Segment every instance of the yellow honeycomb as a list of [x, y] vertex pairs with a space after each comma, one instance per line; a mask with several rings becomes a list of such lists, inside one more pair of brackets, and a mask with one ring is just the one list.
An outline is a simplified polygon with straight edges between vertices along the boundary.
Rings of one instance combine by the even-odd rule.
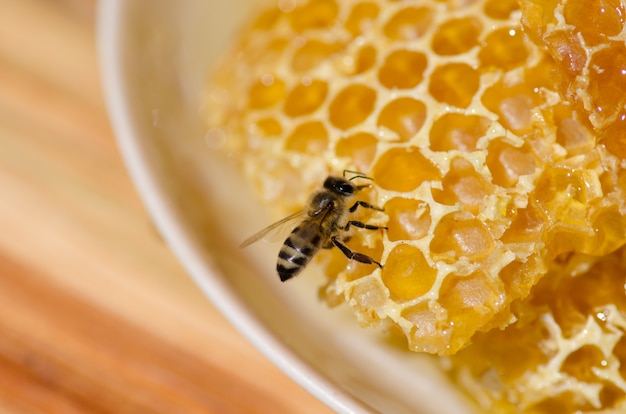
[[363, 326], [381, 325], [406, 337], [409, 350], [439, 355], [450, 375], [488, 412], [589, 412], [626, 410], [626, 184], [626, 5], [621, 0], [293, 0], [280, 2], [256, 16], [211, 78], [205, 105], [208, 129], [226, 137], [222, 148], [237, 165], [278, 218], [300, 208], [327, 175], [354, 169], [374, 178], [372, 189], [361, 193], [366, 201], [385, 208], [385, 213], [365, 212], [359, 219], [388, 227], [387, 232], [356, 232], [347, 245], [383, 263], [383, 268], [349, 261], [336, 249], [321, 252], [314, 263], [328, 277], [320, 295], [331, 305], [346, 303]]

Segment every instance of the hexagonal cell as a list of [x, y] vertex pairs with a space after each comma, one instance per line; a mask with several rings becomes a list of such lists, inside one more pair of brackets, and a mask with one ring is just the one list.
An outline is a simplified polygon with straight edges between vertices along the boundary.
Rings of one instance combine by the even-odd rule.
[[428, 292], [436, 280], [437, 274], [437, 269], [430, 266], [423, 254], [418, 248], [407, 244], [398, 244], [389, 254], [382, 270], [382, 281], [389, 290], [392, 299], [399, 300], [410, 300], [418, 297]]
[[360, 84], [353, 84], [347, 86], [334, 97], [329, 107], [329, 119], [332, 124], [338, 128], [345, 130], [355, 126], [361, 123], [370, 115], [373, 110], [377, 95], [375, 90], [367, 86]]
[[466, 63], [449, 63], [436, 68], [430, 76], [429, 91], [432, 96], [440, 102], [445, 103], [461, 108], [465, 108], [469, 106], [480, 86], [480, 76], [479, 72]]
[[435, 151], [441, 151], [460, 150], [468, 152], [476, 150], [478, 140], [486, 134], [492, 122], [488, 119], [482, 116], [476, 115], [467, 115], [456, 113], [446, 113], [434, 121], [433, 125], [430, 132], [430, 148]]
[[434, 12], [428, 7], [405, 7], [398, 11], [388, 20], [383, 29], [384, 34], [389, 38], [395, 40], [410, 40], [418, 38], [424, 35], [431, 26]]
[[437, 202], [448, 205], [455, 205], [459, 202], [463, 208], [475, 214], [478, 213], [480, 204], [485, 198], [493, 192], [493, 185], [486, 180], [482, 175], [478, 174], [470, 162], [460, 157], [455, 157], [450, 164], [450, 169], [446, 175], [442, 178], [442, 190], [434, 188], [432, 190], [433, 197]]
[[593, 345], [586, 345], [569, 354], [562, 363], [561, 366], [560, 371], [583, 382], [593, 382], [599, 380], [598, 376], [593, 372], [593, 368], [602, 369], [603, 365], [603, 361], [606, 365], [605, 357], [601, 349]]
[[515, 186], [520, 176], [533, 173], [539, 164], [528, 143], [524, 143], [521, 147], [517, 147], [507, 142], [504, 136], [493, 140], [489, 143], [486, 163], [491, 173], [493, 183], [506, 188]]
[[427, 235], [431, 225], [430, 206], [425, 202], [418, 200], [394, 197], [384, 205], [385, 212], [388, 217], [387, 228], [388, 226], [387, 235], [390, 241], [403, 240], [417, 240]]
[[623, 41], [610, 41], [606, 47], [594, 53], [589, 64], [590, 71], [589, 76], [590, 80], [589, 91], [593, 106], [594, 124], [599, 127], [605, 127], [615, 122], [621, 123], [625, 116], [624, 105], [626, 105], [626, 46]]
[[310, 121], [298, 125], [287, 138], [285, 146], [286, 149], [303, 153], [316, 154], [322, 153], [328, 147], [328, 133], [323, 123], [319, 121]]
[[557, 127], [556, 134], [556, 141], [567, 150], [569, 156], [573, 156], [581, 154], [586, 154], [590, 152], [596, 144], [596, 136], [591, 132], [592, 128], [586, 125], [586, 123], [570, 105], [560, 104], [554, 107], [554, 120]]
[[442, 218], [437, 225], [434, 232], [434, 236], [431, 242], [430, 247], [432, 254], [434, 260], [442, 260], [448, 263], [453, 263], [463, 257], [467, 258], [470, 262], [479, 262], [487, 258], [493, 251], [495, 247], [494, 241], [492, 236], [484, 223], [470, 214], [456, 213], [450, 213]]
[[347, 54], [343, 58], [336, 61], [336, 65], [337, 70], [350, 76], [358, 75], [364, 73], [375, 66], [377, 62], [377, 51], [375, 47], [369, 44], [365, 44], [357, 49], [352, 56]]
[[380, 8], [378, 4], [374, 2], [369, 2], [365, 2], [357, 3], [352, 9], [345, 22], [344, 26], [351, 35], [355, 37], [366, 31], [371, 24], [371, 21], [377, 18]]
[[453, 328], [452, 338], [458, 337], [463, 341], [473, 336], [475, 332], [488, 322], [491, 317], [500, 310], [503, 305], [504, 290], [501, 281], [496, 278], [492, 278], [480, 271], [467, 275], [450, 274], [446, 277], [441, 286], [438, 302], [447, 310], [449, 319]]
[[448, 20], [438, 27], [432, 41], [432, 48], [435, 53], [444, 56], [462, 54], [479, 45], [479, 37], [482, 31], [482, 23], [479, 18], [471, 17], [464, 17]]
[[623, 29], [626, 16], [626, 11], [623, 4], [618, 0], [588, 0], [584, 1], [566, 1], [564, 5], [563, 14], [566, 22], [576, 27], [578, 32], [580, 32], [588, 45], [596, 45], [604, 41], [609, 37], [618, 35]]
[[479, 52], [478, 56], [482, 66], [486, 67], [493, 66], [505, 70], [509, 70], [522, 65], [528, 59], [529, 53], [528, 49], [525, 44], [525, 37], [520, 26], [496, 29], [487, 35]]
[[390, 53], [386, 58], [378, 73], [378, 77], [381, 84], [389, 89], [408, 89], [413, 88], [419, 84], [423, 79], [423, 72], [426, 67], [427, 59], [423, 53], [407, 50], [397, 50]]
[[307, 30], [322, 29], [330, 27], [334, 22], [337, 16], [339, 9], [335, 0], [309, 0], [307, 3], [294, 9], [289, 15], [291, 19], [291, 26], [294, 31], [299, 32], [303, 32]]
[[287, 95], [283, 109], [286, 115], [293, 117], [297, 117], [311, 113], [318, 109], [325, 100], [328, 90], [328, 86], [326, 82], [316, 79], [309, 82], [297, 84]]
[[248, 94], [249, 98], [248, 105], [250, 109], [262, 109], [270, 107], [277, 104], [280, 101], [284, 99], [286, 91], [285, 83], [281, 79], [269, 74], [264, 75], [250, 87]]
[[373, 171], [373, 177], [377, 185], [388, 190], [407, 192], [416, 189], [422, 182], [432, 180], [438, 180], [441, 176], [439, 169], [428, 159], [423, 155], [417, 147], [410, 147], [406, 148], [400, 147], [387, 150], [378, 160], [375, 165]]
[[345, 138], [343, 138], [338, 141], [335, 148], [335, 152], [338, 157], [346, 157], [351, 159], [358, 171], [368, 171], [376, 153], [377, 141], [376, 137], [371, 134], [363, 132], [358, 132]]
[[487, 108], [498, 116], [498, 121], [507, 129], [511, 130], [519, 135], [524, 135], [532, 132], [532, 110], [537, 105], [540, 98], [537, 94], [532, 91], [532, 85], [524, 83], [519, 83], [512, 85], [504, 85], [501, 81], [486, 89], [482, 96], [481, 101]]
[[297, 49], [292, 57], [291, 66], [295, 72], [303, 72], [311, 70], [323, 62], [327, 61], [330, 56], [343, 50], [344, 45], [338, 42], [326, 42], [314, 39], [309, 39], [304, 45]]
[[407, 141], [418, 133], [425, 121], [426, 117], [426, 105], [420, 101], [409, 97], [403, 97], [389, 102], [380, 112], [377, 122], [377, 126], [387, 128], [397, 134], [400, 141]]

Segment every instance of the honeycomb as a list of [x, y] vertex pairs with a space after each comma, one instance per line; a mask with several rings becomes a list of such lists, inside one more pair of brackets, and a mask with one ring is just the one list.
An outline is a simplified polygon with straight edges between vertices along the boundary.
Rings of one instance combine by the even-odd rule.
[[357, 230], [346, 244], [384, 264], [383, 268], [347, 260], [337, 248], [320, 252], [313, 264], [327, 277], [319, 295], [331, 306], [347, 303], [362, 326], [378, 326], [405, 337], [409, 350], [437, 355], [450, 376], [487, 412], [626, 412], [626, 114], [626, 59], [625, 4], [618, 0], [307, 0], [282, 0], [262, 12], [242, 32], [236, 45], [223, 59], [206, 90], [207, 143], [227, 154], [278, 218], [301, 208], [328, 174], [340, 175], [343, 169], [359, 171], [373, 178], [372, 188], [358, 193], [363, 200], [384, 208], [384, 212], [357, 211], [359, 220], [387, 227], [387, 231]]

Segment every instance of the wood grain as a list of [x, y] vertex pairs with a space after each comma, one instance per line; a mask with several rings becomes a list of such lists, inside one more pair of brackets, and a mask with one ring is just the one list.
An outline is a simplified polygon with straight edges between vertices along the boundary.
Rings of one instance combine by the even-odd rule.
[[0, 0], [0, 230], [0, 413], [324, 413], [330, 411], [260, 356], [224, 319], [200, 293], [156, 233], [124, 169], [106, 115], [100, 86], [94, 37], [95, 1], [87, 0]]

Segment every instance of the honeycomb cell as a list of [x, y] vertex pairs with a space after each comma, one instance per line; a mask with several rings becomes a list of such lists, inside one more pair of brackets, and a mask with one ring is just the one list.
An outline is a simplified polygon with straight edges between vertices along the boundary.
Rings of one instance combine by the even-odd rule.
[[571, 106], [560, 105], [554, 108], [554, 118], [556, 126], [556, 141], [567, 150], [569, 156], [589, 153], [596, 145], [596, 138], [588, 128], [583, 123], [578, 115]]
[[437, 225], [435, 229], [433, 238], [430, 245], [433, 259], [442, 260], [449, 263], [453, 263], [463, 257], [473, 262], [479, 262], [487, 258], [493, 251], [495, 247], [493, 238], [484, 223], [470, 215], [459, 213], [450, 213], [442, 218]]
[[624, 112], [624, 107], [626, 103], [626, 44], [622, 41], [614, 41], [609, 43], [607, 47], [595, 52], [591, 59], [590, 66], [590, 78], [589, 93], [592, 103], [596, 126], [603, 128], [609, 126], [618, 116]]
[[409, 333], [408, 337], [409, 343], [409, 349], [418, 352], [445, 354], [453, 353], [458, 350], [449, 348], [451, 331], [450, 327], [446, 320], [446, 314], [445, 310], [436, 304], [430, 307], [428, 302], [424, 302], [403, 310], [402, 316], [411, 323], [413, 327]]
[[503, 28], [493, 31], [486, 36], [478, 56], [482, 66], [487, 67], [494, 66], [507, 71], [523, 64], [527, 61], [529, 54], [528, 50], [525, 44], [524, 35], [520, 27], [510, 27], [508, 28]]
[[581, 250], [597, 255], [605, 255], [613, 252], [626, 243], [626, 216], [620, 213], [616, 206], [611, 206], [600, 209], [594, 213], [591, 219], [591, 225], [594, 231], [594, 237], [589, 238], [587, 245]]
[[592, 0], [578, 1], [574, 0], [565, 2], [563, 12], [566, 22], [576, 27], [578, 32], [580, 32], [588, 45], [596, 45], [606, 40], [607, 37], [616, 36], [622, 31], [626, 15], [623, 4], [618, 0]]
[[535, 199], [544, 212], [554, 223], [549, 230], [549, 252], [553, 257], [566, 251], [577, 252], [585, 251], [586, 241], [593, 235], [587, 215], [588, 208], [587, 191], [587, 185], [581, 171], [563, 167], [551, 167], [546, 169], [536, 183]]
[[519, 0], [522, 16], [521, 22], [523, 23], [527, 33], [537, 42], [542, 43], [541, 39], [548, 25], [556, 23], [555, 11], [561, 0], [543, 0], [540, 5], [534, 0]]
[[407, 192], [416, 189], [422, 182], [432, 180], [440, 179], [440, 171], [432, 162], [422, 155], [418, 148], [414, 147], [405, 148], [401, 147], [399, 148], [393, 148], [385, 152], [377, 161], [373, 169], [373, 178], [377, 185], [388, 190]]
[[413, 88], [419, 84], [423, 79], [423, 73], [427, 63], [426, 57], [423, 53], [407, 50], [397, 50], [390, 53], [386, 58], [378, 74], [378, 78], [381, 84], [389, 89], [408, 89]]
[[498, 115], [498, 121], [506, 128], [520, 135], [524, 135], [532, 132], [532, 110], [538, 103], [536, 94], [530, 89], [528, 84], [504, 85], [499, 82], [483, 92], [482, 101], [485, 106], [494, 113]]
[[469, 65], [464, 63], [449, 63], [436, 68], [430, 76], [429, 91], [432, 96], [440, 102], [445, 103], [461, 108], [467, 108], [471, 103], [479, 88], [480, 82], [480, 76], [478, 72]]
[[526, 141], [521, 147], [514, 146], [506, 141], [504, 137], [500, 137], [491, 141], [488, 147], [486, 162], [492, 176], [492, 182], [497, 185], [507, 188], [515, 186], [521, 176], [534, 173], [539, 164]]
[[590, 345], [586, 345], [572, 352], [563, 362], [561, 366], [561, 372], [584, 382], [590, 382], [597, 381], [598, 377], [594, 374], [593, 369], [602, 369], [603, 362], [606, 364], [605, 358], [603, 353], [598, 347]]
[[266, 137], [275, 137], [279, 136], [282, 132], [282, 127], [279, 121], [274, 118], [268, 117], [269, 118], [264, 118], [257, 120], [254, 124], [255, 130], [259, 132], [262, 135]]
[[435, 53], [444, 56], [462, 54], [479, 45], [479, 39], [482, 29], [482, 24], [480, 20], [474, 17], [463, 17], [465, 18], [452, 19], [445, 22], [437, 28], [432, 41], [432, 48]]
[[323, 123], [318, 121], [310, 121], [298, 125], [287, 138], [285, 148], [288, 150], [311, 154], [318, 154], [322, 152], [327, 148], [328, 142], [328, 133]]
[[587, 185], [582, 174], [581, 170], [575, 170], [565, 167], [549, 167], [544, 170], [544, 172], [538, 180], [536, 185], [535, 194], [536, 200], [550, 218], [571, 226], [582, 230], [587, 227], [587, 210], [586, 206], [587, 200], [586, 191]]
[[343, 130], [346, 130], [363, 122], [373, 111], [376, 99], [376, 91], [367, 86], [359, 84], [354, 84], [346, 87], [335, 96], [329, 107], [329, 121], [336, 127]]
[[357, 3], [352, 9], [344, 25], [346, 29], [351, 35], [355, 37], [368, 30], [372, 23], [372, 21], [376, 19], [379, 13], [380, 9], [379, 5], [374, 2], [363, 2], [361, 3]]
[[482, 175], [478, 174], [470, 162], [461, 157], [455, 157], [451, 162], [449, 172], [442, 178], [442, 189], [433, 189], [432, 191], [435, 201], [448, 205], [454, 205], [459, 203], [467, 210], [475, 214], [478, 213], [480, 203], [489, 195], [493, 192], [493, 187]]
[[336, 66], [340, 72], [350, 76], [358, 75], [364, 73], [373, 68], [377, 61], [377, 49], [371, 45], [366, 44], [361, 47], [355, 52], [354, 56], [346, 56], [342, 59], [337, 61]]
[[421, 200], [407, 199], [400, 197], [394, 197], [383, 206], [388, 217], [387, 228], [388, 226], [387, 235], [390, 241], [406, 240], [418, 240], [427, 235], [430, 229], [432, 220], [430, 214], [430, 206]]
[[549, 49], [551, 54], [558, 63], [560, 71], [571, 84], [574, 81], [575, 77], [582, 73], [587, 61], [587, 54], [578, 37], [577, 33], [572, 30], [555, 30], [549, 34], [545, 34], [544, 38], [546, 45]]
[[406, 7], [401, 9], [397, 12], [388, 20], [383, 29], [385, 36], [393, 40], [409, 40], [416, 39], [424, 35], [431, 26], [434, 13], [429, 7]]
[[520, 298], [523, 298], [527, 296], [531, 289], [546, 272], [545, 266], [538, 254], [533, 254], [524, 261], [520, 261], [516, 260], [508, 264], [500, 271], [499, 275], [505, 287], [506, 294], [510, 301]]
[[312, 70], [322, 63], [328, 61], [329, 57], [343, 50], [344, 46], [341, 42], [328, 42], [312, 39], [307, 41], [304, 45], [296, 50], [291, 59], [291, 67], [296, 72], [303, 72]]
[[547, 222], [546, 218], [534, 204], [530, 203], [527, 207], [516, 210], [514, 218], [508, 228], [502, 236], [500, 240], [504, 243], [509, 244], [535, 243], [541, 240], [541, 233]]
[[396, 133], [400, 141], [408, 141], [420, 131], [425, 121], [427, 113], [425, 104], [418, 100], [408, 97], [403, 97], [390, 102], [381, 110], [377, 122], [378, 127], [384, 127]]
[[435, 120], [430, 131], [430, 148], [435, 151], [442, 151], [459, 150], [469, 152], [477, 149], [477, 141], [485, 135], [491, 124], [490, 120], [482, 116], [476, 115], [467, 115], [455, 113], [447, 113]]
[[[384, 305], [384, 303], [388, 300], [388, 296], [385, 291], [385, 287], [375, 278], [362, 278], [352, 285], [350, 292], [350, 297], [354, 299], [351, 305], [354, 308], [360, 313], [370, 314], [374, 313], [377, 308]], [[375, 313], [374, 315], [370, 316], [371, 319], [376, 319]]]
[[[398, 244], [390, 253], [382, 270], [382, 280], [384, 284], [389, 290], [391, 297], [402, 301], [416, 298], [428, 292], [432, 286], [437, 276], [437, 270], [429, 265], [421, 250], [413, 246], [405, 244]], [[411, 257], [411, 261], [406, 259]]]
[[449, 320], [453, 326], [453, 332], [451, 338], [451, 346], [455, 348], [462, 347], [466, 339], [474, 335], [477, 330], [487, 323], [494, 313], [502, 306], [504, 292], [499, 279], [492, 279], [480, 271], [466, 276], [451, 274], [447, 276], [442, 285], [440, 291], [439, 302], [447, 311]]
[[608, 151], [623, 160], [626, 159], [626, 116], [622, 116], [610, 126], [602, 131], [599, 141], [606, 147]]
[[337, 156], [349, 158], [353, 162], [358, 171], [368, 171], [376, 153], [377, 143], [377, 139], [371, 134], [363, 132], [360, 132], [341, 139], [337, 144], [335, 150]]
[[266, 74], [259, 80], [251, 86], [248, 92], [249, 99], [248, 104], [249, 108], [254, 109], [264, 109], [275, 105], [285, 98], [286, 88], [284, 82], [280, 79], [276, 78], [272, 75]]
[[300, 33], [308, 30], [323, 29], [327, 28], [333, 25], [339, 11], [337, 3], [333, 0], [310, 0], [302, 6], [296, 8], [290, 13], [291, 21], [291, 26], [294, 31]]
[[519, 10], [519, 3], [515, 0], [487, 0], [484, 6], [484, 10], [486, 15], [492, 18], [497, 19], [504, 20], [509, 18], [514, 11]]
[[286, 97], [283, 109], [286, 115], [293, 117], [299, 117], [313, 112], [319, 108], [324, 101], [327, 95], [328, 89], [327, 82], [315, 79], [304, 83], [300, 83], [296, 85]]

